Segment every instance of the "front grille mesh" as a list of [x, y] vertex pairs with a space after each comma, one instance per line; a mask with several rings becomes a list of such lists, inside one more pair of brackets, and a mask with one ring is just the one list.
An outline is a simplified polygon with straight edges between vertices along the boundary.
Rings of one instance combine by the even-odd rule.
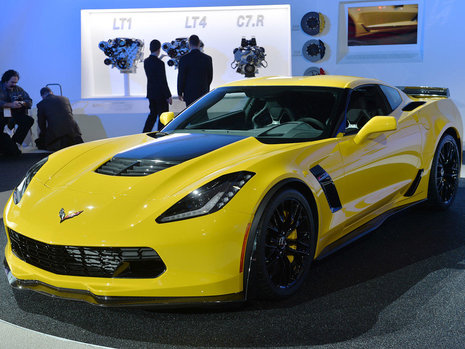
[[151, 174], [178, 164], [178, 162], [155, 160], [141, 160], [135, 159], [117, 158], [113, 158], [99, 167], [95, 172], [102, 174], [116, 176], [145, 176]]
[[153, 249], [146, 247], [92, 247], [76, 246], [54, 245], [44, 243], [27, 237], [18, 233], [11, 229], [8, 229], [12, 251], [19, 258], [27, 263], [42, 269], [53, 273], [62, 275], [95, 277], [118, 278], [155, 278], [164, 272], [166, 267], [161, 259]]

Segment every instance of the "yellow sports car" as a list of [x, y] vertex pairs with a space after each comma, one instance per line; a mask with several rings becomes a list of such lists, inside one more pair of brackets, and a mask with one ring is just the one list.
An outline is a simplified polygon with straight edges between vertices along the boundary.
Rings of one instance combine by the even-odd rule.
[[253, 296], [270, 299], [287, 297], [296, 292], [304, 281], [313, 260], [324, 257], [375, 228], [394, 212], [426, 200], [435, 208], [444, 209], [451, 205], [457, 192], [462, 150], [462, 121], [457, 108], [449, 98], [447, 89], [419, 87], [394, 88], [378, 80], [341, 76], [314, 76], [310, 77], [273, 77], [250, 79], [226, 84], [210, 92], [175, 118], [173, 113], [162, 113], [163, 131], [102, 140], [71, 147], [53, 154], [32, 167], [10, 197], [4, 211], [4, 224], [8, 239], [4, 264], [11, 286], [101, 305], [181, 304], [243, 301]]

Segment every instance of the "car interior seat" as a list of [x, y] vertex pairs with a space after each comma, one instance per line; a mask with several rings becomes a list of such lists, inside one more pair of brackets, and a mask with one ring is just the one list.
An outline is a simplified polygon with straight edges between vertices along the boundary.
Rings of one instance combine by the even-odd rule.
[[365, 96], [358, 92], [354, 92], [351, 97], [349, 105], [346, 116], [346, 132], [352, 132], [360, 130], [370, 119], [370, 115], [368, 112], [367, 107], [366, 100]]

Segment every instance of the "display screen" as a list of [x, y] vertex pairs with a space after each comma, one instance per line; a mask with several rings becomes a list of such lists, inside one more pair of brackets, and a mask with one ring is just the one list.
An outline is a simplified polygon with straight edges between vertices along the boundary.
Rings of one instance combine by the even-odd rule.
[[[262, 6], [194, 7], [190, 8], [81, 10], [81, 84], [82, 98], [142, 97], [146, 95], [146, 79], [142, 60], [150, 54], [149, 48], [151, 40], [158, 39], [162, 44], [171, 42], [197, 34], [204, 45], [203, 52], [211, 56], [213, 61], [213, 80], [211, 88], [234, 80], [243, 79], [244, 75], [239, 73], [232, 66], [235, 57], [233, 51], [241, 45], [241, 40], [255, 38], [257, 45], [265, 49], [267, 68], [259, 67], [256, 76], [291, 75], [291, 38], [290, 5], [267, 5]], [[170, 61], [170, 56], [164, 56], [167, 79], [172, 95], [177, 96], [177, 68]], [[114, 55], [123, 55], [140, 59], [133, 64], [106, 56], [105, 50], [119, 51]], [[116, 64], [127, 65], [123, 74]], [[139, 41], [143, 42], [143, 49], [139, 52]], [[131, 39], [122, 41], [117, 38]], [[162, 49], [161, 54], [167, 54]]]
[[417, 44], [418, 38], [418, 4], [411, 4], [405, 5], [399, 4], [397, 5], [359, 6], [348, 8], [348, 25], [347, 32], [348, 46], [379, 45], [392, 45]]

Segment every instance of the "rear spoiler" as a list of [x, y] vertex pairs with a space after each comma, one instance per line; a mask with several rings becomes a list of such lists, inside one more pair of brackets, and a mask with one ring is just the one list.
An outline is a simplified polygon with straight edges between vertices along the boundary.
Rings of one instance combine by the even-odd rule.
[[446, 98], [450, 97], [450, 93], [448, 88], [437, 87], [417, 86], [396, 86], [401, 90], [408, 95], [415, 98], [439, 97]]

